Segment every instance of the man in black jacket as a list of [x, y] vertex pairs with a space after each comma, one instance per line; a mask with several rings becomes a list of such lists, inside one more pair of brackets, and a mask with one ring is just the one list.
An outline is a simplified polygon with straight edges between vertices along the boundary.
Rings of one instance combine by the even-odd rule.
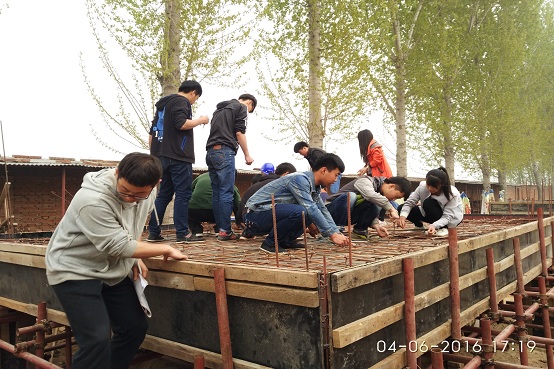
[[233, 188], [235, 181], [235, 158], [239, 145], [244, 154], [246, 164], [251, 165], [254, 160], [250, 155], [247, 144], [246, 137], [247, 118], [248, 114], [253, 112], [257, 104], [256, 98], [250, 94], [242, 94], [239, 98], [221, 102], [217, 104], [217, 108], [212, 117], [210, 133], [206, 145], [206, 163], [208, 167], [212, 189], [212, 206], [216, 222], [220, 226], [218, 237], [219, 242], [239, 239], [239, 235], [233, 233], [231, 227], [231, 216], [233, 205]]
[[188, 225], [188, 205], [192, 192], [192, 165], [195, 161], [193, 128], [202, 124], [206, 124], [210, 121], [207, 116], [202, 116], [196, 119], [192, 119], [192, 106], [202, 94], [202, 89], [200, 83], [190, 80], [182, 83], [177, 94], [171, 94], [160, 99], [156, 104], [156, 112], [150, 132], [149, 142], [151, 154], [159, 158], [163, 167], [163, 174], [158, 195], [155, 202], [155, 208], [150, 217], [148, 242], [159, 242], [165, 240], [161, 235], [160, 225], [163, 220], [167, 206], [175, 193], [174, 208], [174, 221], [177, 243], [203, 241], [191, 232]]

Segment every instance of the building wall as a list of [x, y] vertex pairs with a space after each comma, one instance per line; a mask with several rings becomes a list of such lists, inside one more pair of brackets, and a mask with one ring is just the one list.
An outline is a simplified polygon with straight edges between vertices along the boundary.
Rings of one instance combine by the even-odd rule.
[[[13, 216], [13, 221], [16, 225], [13, 230], [15, 233], [30, 232], [53, 231], [62, 217], [62, 179], [64, 170], [66, 174], [66, 188], [65, 209], [69, 204], [72, 198], [80, 187], [83, 177], [87, 172], [102, 169], [97, 167], [77, 166], [21, 165], [7, 165], [8, 178], [11, 183], [10, 192], [10, 199]], [[457, 182], [456, 186], [460, 191], [464, 191], [471, 200], [473, 213], [479, 213], [480, 207], [482, 187], [481, 183], [473, 183]], [[509, 186], [506, 193], [506, 201], [510, 199], [514, 200], [537, 199], [536, 186]], [[240, 193], [244, 193], [251, 183], [253, 177], [256, 172], [239, 172], [236, 183]], [[172, 224], [173, 208], [168, 208], [164, 224]], [[551, 187], [545, 186], [545, 200], [551, 199]], [[356, 177], [350, 176], [344, 176], [340, 185], [344, 185]], [[5, 218], [4, 204], [0, 204], [2, 208], [0, 212], [0, 224]], [[6, 182], [5, 172], [1, 170], [0, 177], [2, 184]], [[417, 186], [421, 179], [411, 179], [413, 189]], [[498, 201], [498, 186], [494, 183], [495, 197]], [[194, 176], [196, 176], [206, 171], [195, 170]], [[6, 232], [8, 228], [4, 227], [0, 232]]]
[[[84, 174], [92, 169], [85, 167], [25, 166], [9, 166], [8, 171], [8, 178], [11, 184], [10, 189], [10, 199], [14, 225], [14, 232], [18, 233], [25, 232], [52, 231], [60, 220], [62, 215], [62, 176], [64, 169], [66, 173], [66, 184], [65, 205], [68, 205], [72, 197], [80, 187]], [[1, 177], [2, 182], [6, 183], [6, 177], [3, 171]], [[4, 211], [1, 215], [4, 221]]]

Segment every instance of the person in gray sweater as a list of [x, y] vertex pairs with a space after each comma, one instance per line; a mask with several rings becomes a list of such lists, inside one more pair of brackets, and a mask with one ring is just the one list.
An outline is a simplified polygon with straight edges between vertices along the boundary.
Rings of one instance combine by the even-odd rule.
[[368, 239], [368, 227], [373, 228], [381, 238], [389, 235], [387, 229], [379, 224], [378, 216], [382, 209], [392, 219], [398, 219], [399, 215], [391, 202], [397, 199], [403, 198], [406, 199], [411, 191], [411, 185], [408, 179], [401, 177], [371, 177], [363, 174], [362, 176], [350, 182], [344, 186], [335, 194], [329, 197], [326, 205], [336, 224], [344, 226], [347, 225], [348, 219], [347, 203], [349, 196], [351, 222], [354, 226], [352, 232], [352, 236], [362, 239]]
[[141, 272], [144, 278], [148, 270], [140, 258], [163, 255], [165, 259], [186, 259], [185, 255], [168, 244], [148, 244], [140, 240], [147, 217], [153, 209], [156, 189], [162, 174], [162, 167], [158, 158], [144, 153], [132, 153], [125, 156], [115, 169], [106, 169], [86, 174], [81, 185], [49, 241], [45, 256], [47, 280], [62, 305], [73, 331], [79, 349], [73, 358], [72, 369], [88, 369], [127, 368], [144, 339], [148, 326], [145, 314], [141, 306], [130, 275], [135, 281]]
[[460, 194], [456, 187], [451, 185], [449, 176], [444, 166], [439, 168], [430, 170], [426, 176], [426, 180], [421, 182], [417, 188], [409, 197], [398, 209], [400, 216], [396, 224], [405, 229], [406, 221], [412, 222], [416, 227], [423, 228], [423, 222], [430, 223], [426, 231], [429, 235], [448, 236], [448, 228], [456, 228], [463, 219], [464, 209]]

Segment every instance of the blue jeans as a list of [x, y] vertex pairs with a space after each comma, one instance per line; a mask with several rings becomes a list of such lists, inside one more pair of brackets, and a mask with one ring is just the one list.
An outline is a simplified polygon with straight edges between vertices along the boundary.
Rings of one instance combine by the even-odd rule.
[[381, 208], [373, 203], [365, 200], [360, 203], [361, 204], [356, 205], [356, 194], [353, 192], [349, 192], [340, 195], [327, 205], [326, 206], [337, 225], [345, 226], [348, 222], [347, 200], [347, 196], [350, 195], [351, 220], [351, 224], [355, 225], [354, 229], [361, 231], [365, 231], [378, 216]]
[[113, 286], [109, 286], [98, 280], [72, 280], [51, 286], [61, 303], [66, 314], [75, 337], [79, 349], [73, 358], [71, 369], [127, 369], [144, 339], [148, 326], [146, 316], [140, 305], [132, 281], [126, 277], [123, 281]]
[[[306, 214], [306, 210], [303, 206], [296, 204], [276, 204], [275, 207], [278, 242], [281, 247], [286, 246], [294, 242], [294, 240], [303, 234], [302, 211]], [[270, 245], [274, 247], [275, 245], [272, 210], [266, 210], [264, 211], [250, 211], [245, 214], [244, 218], [247, 230], [254, 235], [261, 235], [269, 233], [265, 240]], [[309, 225], [311, 222], [306, 215], [306, 225]]]
[[211, 147], [207, 150], [206, 159], [206, 163], [208, 167], [212, 190], [212, 206], [214, 213], [215, 222], [220, 227], [219, 231], [223, 231], [227, 233], [231, 233], [231, 216], [233, 208], [233, 201], [235, 177], [235, 150], [222, 144], [220, 149], [214, 149]]
[[[188, 219], [188, 206], [192, 193], [192, 165], [193, 164], [161, 156], [160, 158], [163, 168], [163, 173], [159, 190], [155, 203], [156, 213], [153, 211], [150, 217], [149, 226], [149, 233], [153, 235], [160, 235], [161, 231], [160, 226], [164, 218], [166, 209], [175, 194], [174, 207], [174, 224], [177, 238], [185, 237], [189, 234]], [[157, 212], [159, 220], [155, 217]]]

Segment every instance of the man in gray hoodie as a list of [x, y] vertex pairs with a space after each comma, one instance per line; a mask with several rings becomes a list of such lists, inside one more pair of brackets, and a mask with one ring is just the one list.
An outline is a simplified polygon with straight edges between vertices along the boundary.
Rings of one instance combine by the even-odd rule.
[[163, 255], [163, 258], [186, 259], [185, 255], [168, 244], [148, 244], [140, 240], [147, 218], [154, 206], [156, 187], [162, 175], [162, 165], [156, 157], [142, 153], [132, 153], [125, 156], [115, 169], [106, 169], [85, 174], [81, 188], [75, 195], [64, 216], [53, 233], [47, 248], [45, 257], [47, 279], [62, 305], [73, 331], [79, 350], [73, 357], [72, 369], [88, 369], [127, 368], [144, 339], [148, 325], [129, 274], [136, 280], [139, 272], [145, 277], [148, 270], [139, 258]]

